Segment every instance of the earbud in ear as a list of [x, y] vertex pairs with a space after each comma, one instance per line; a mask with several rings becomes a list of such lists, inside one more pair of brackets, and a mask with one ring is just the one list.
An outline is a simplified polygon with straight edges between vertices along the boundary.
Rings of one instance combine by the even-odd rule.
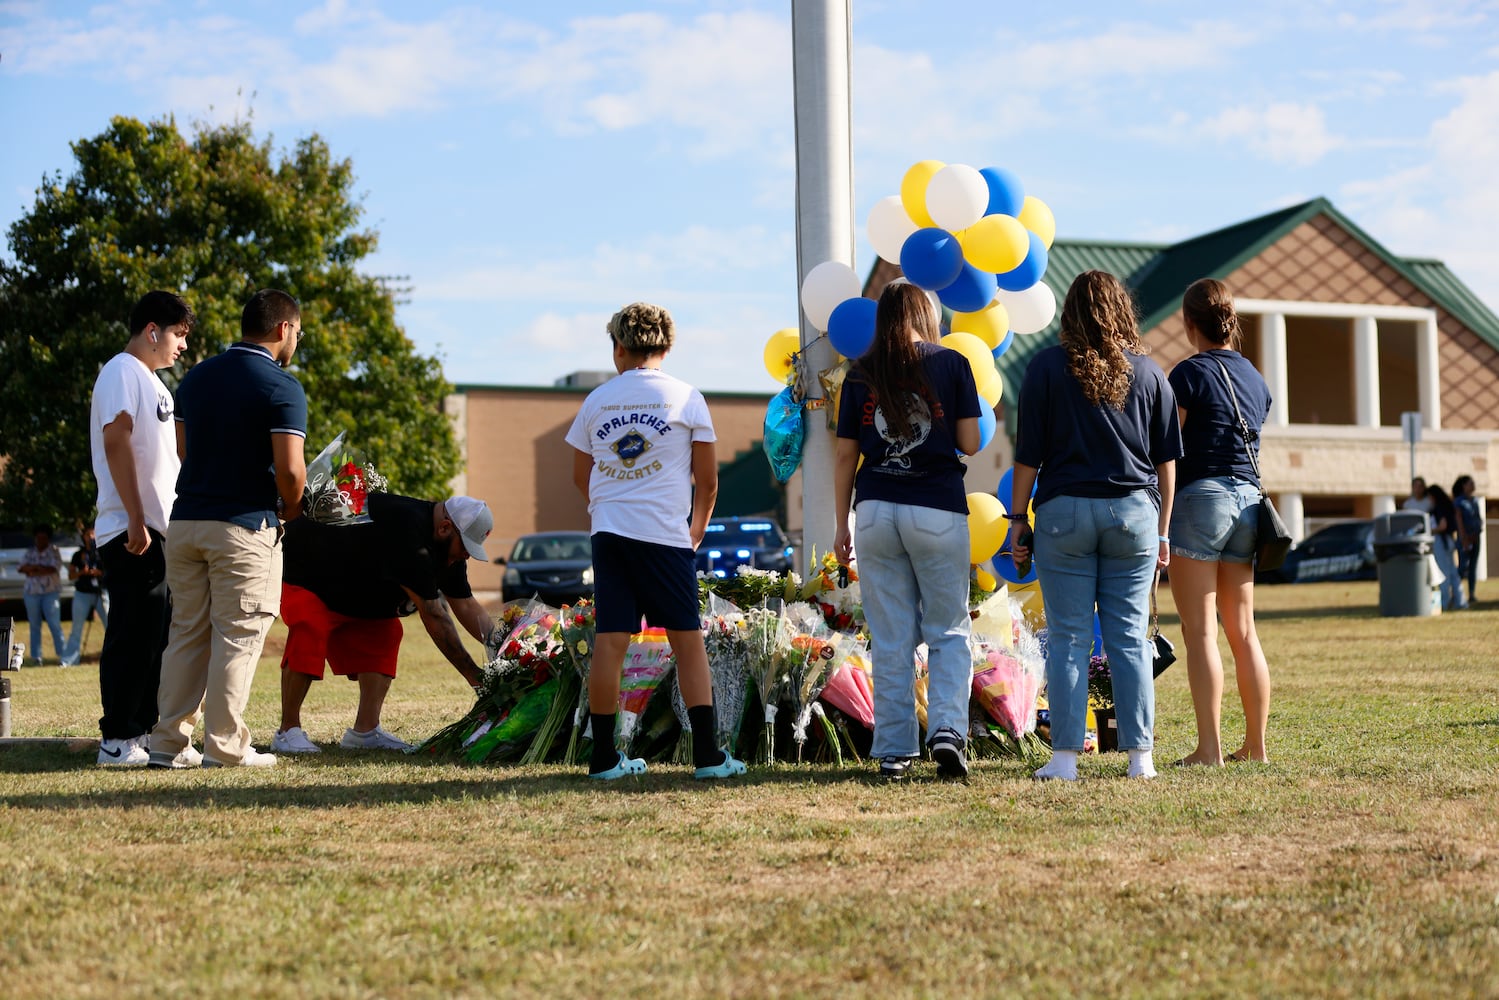
[[153, 330], [149, 333], [149, 338], [152, 343], [159, 343], [159, 335], [157, 331]]

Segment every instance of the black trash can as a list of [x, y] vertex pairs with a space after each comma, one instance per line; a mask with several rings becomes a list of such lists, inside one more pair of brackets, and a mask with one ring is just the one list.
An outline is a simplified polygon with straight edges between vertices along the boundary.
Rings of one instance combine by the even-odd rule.
[[1439, 580], [1433, 579], [1431, 572], [1433, 541], [1428, 515], [1423, 511], [1402, 510], [1375, 517], [1373, 541], [1379, 584], [1379, 609], [1382, 616], [1428, 616], [1440, 613]]

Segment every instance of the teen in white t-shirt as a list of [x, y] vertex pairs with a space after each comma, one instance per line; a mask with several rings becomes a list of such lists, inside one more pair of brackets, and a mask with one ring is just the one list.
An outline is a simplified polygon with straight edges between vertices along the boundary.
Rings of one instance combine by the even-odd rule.
[[590, 393], [565, 438], [575, 449], [574, 483], [588, 497], [592, 526], [596, 638], [588, 684], [591, 736], [590, 777], [607, 781], [645, 772], [645, 761], [616, 750], [614, 734], [622, 668], [631, 636], [643, 620], [664, 627], [677, 662], [678, 677], [692, 732], [695, 778], [725, 778], [744, 773], [745, 765], [719, 746], [709, 667], [702, 632], [693, 552], [705, 533], [717, 493], [715, 437], [706, 403], [698, 390], [659, 370], [674, 341], [674, 323], [665, 308], [636, 302], [614, 315], [608, 325], [617, 377]]
[[[111, 606], [99, 662], [102, 711], [99, 765], [143, 766], [148, 762], [147, 736], [156, 723], [160, 664], [170, 622], [171, 602], [165, 579], [164, 538], [170, 519], [179, 467], [172, 395], [155, 372], [172, 366], [182, 353], [196, 318], [183, 298], [166, 291], [147, 292], [130, 312], [127, 348], [104, 365], [94, 385], [90, 419], [92, 466], [99, 487], [95, 533]], [[189, 746], [180, 756], [185, 766], [197, 763], [202, 757]]]

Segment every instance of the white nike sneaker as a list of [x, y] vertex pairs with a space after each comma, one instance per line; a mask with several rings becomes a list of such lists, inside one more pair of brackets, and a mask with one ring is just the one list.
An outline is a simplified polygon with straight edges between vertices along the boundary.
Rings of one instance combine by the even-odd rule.
[[321, 748], [313, 743], [301, 727], [293, 727], [283, 731], [278, 731], [274, 736], [270, 748], [276, 753], [299, 754], [315, 754], [321, 752]]
[[149, 761], [149, 752], [147, 748], [147, 737], [144, 735], [129, 739], [101, 739], [97, 760], [97, 765], [113, 767], [144, 767]]

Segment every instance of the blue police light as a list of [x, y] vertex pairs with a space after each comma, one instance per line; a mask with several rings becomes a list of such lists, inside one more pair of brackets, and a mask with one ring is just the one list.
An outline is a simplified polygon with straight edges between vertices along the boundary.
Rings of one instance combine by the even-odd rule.
[[737, 549], [736, 556], [741, 559], [748, 559], [751, 555], [751, 551], [748, 549]]
[[719, 550], [709, 550], [707, 553], [710, 559], [717, 559], [722, 557], [722, 552]]

